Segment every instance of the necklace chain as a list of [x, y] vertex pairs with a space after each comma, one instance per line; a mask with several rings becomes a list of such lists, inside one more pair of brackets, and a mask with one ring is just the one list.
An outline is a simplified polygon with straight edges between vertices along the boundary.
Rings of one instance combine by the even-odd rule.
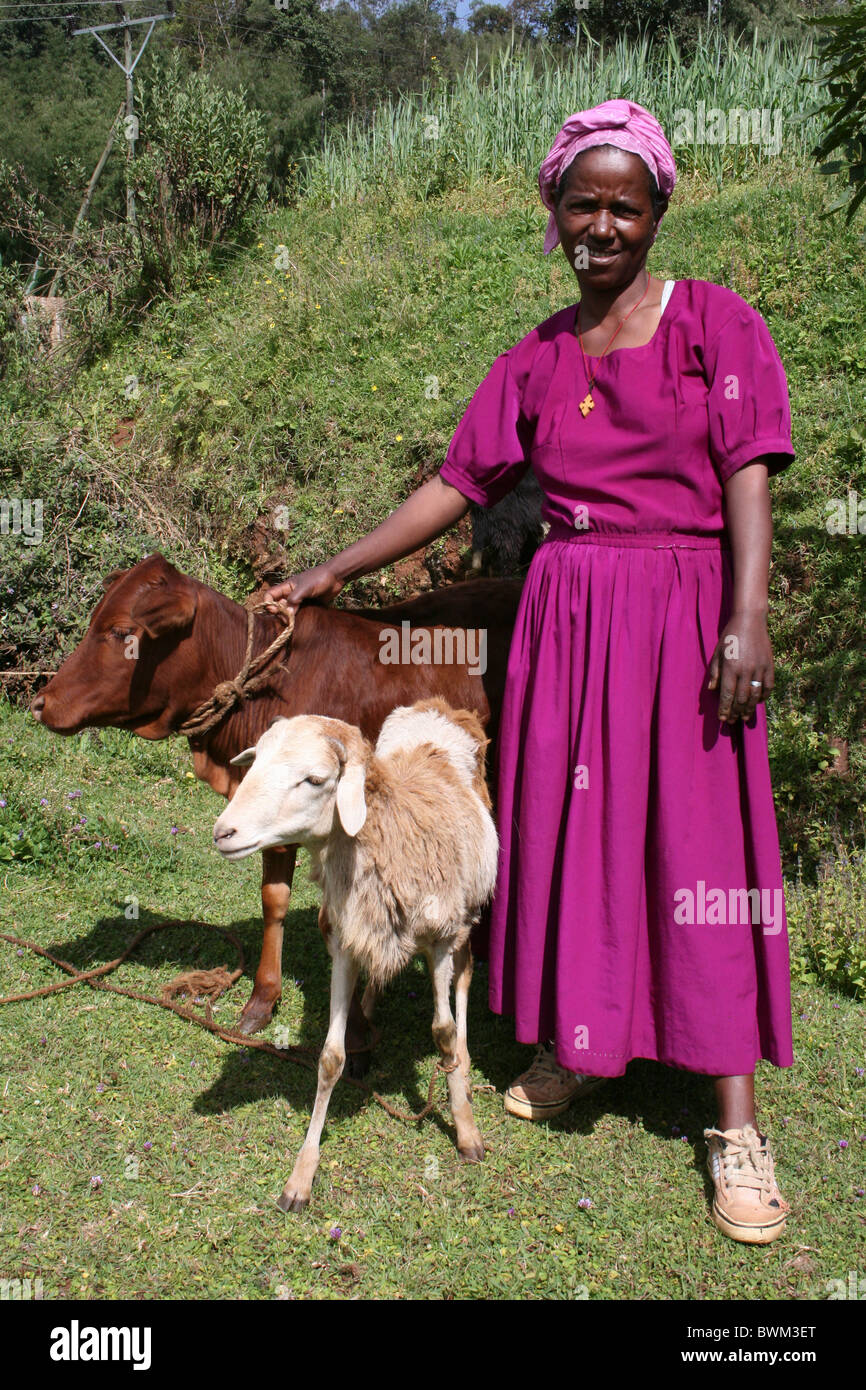
[[[589, 371], [580, 333], [580, 301], [577, 310], [576, 322], [577, 334], [588, 387], [588, 394], [586, 399], [591, 401], [591, 393], [595, 378]], [[648, 292], [652, 277], [648, 273], [647, 284], [643, 293], [640, 298], [616, 328], [599, 359], [604, 357], [619, 332], [633, 312], [639, 307]]]

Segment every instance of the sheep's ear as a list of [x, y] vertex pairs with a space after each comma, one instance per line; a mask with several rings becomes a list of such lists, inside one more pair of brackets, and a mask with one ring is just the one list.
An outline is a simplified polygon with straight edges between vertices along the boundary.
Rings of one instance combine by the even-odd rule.
[[230, 760], [230, 764], [233, 765], [246, 767], [251, 765], [254, 761], [256, 752], [255, 747], [250, 747], [237, 755]]
[[366, 820], [367, 810], [364, 793], [365, 779], [365, 766], [362, 761], [353, 760], [346, 763], [344, 771], [338, 783], [336, 802], [339, 819], [346, 834], [353, 837], [357, 835]]

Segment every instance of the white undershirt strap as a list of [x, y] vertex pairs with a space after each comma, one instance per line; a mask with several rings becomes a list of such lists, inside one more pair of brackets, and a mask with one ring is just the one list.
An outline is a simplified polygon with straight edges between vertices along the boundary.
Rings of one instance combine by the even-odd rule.
[[661, 303], [661, 313], [663, 314], [666, 307], [676, 281], [671, 279], [667, 279], [662, 292]]

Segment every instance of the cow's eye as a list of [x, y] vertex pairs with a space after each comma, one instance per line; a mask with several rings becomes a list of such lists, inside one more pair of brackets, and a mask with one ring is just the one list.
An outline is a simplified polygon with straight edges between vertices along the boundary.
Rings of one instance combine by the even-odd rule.
[[314, 786], [320, 786], [324, 784], [327, 779], [323, 777], [318, 777], [310, 774], [304, 781]]
[[111, 628], [110, 632], [112, 636], [118, 639], [123, 640], [132, 635], [130, 630], [126, 630], [115, 628]]

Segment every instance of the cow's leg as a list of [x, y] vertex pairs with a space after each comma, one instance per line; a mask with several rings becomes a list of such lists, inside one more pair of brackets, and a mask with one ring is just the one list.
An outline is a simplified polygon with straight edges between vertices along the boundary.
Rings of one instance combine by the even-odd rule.
[[267, 849], [262, 852], [262, 877], [261, 894], [264, 931], [262, 951], [252, 993], [241, 1015], [238, 1031], [246, 1036], [263, 1030], [271, 1020], [274, 1006], [281, 997], [282, 987], [282, 952], [284, 920], [289, 904], [291, 887], [298, 846], [292, 845], [281, 849]]
[[345, 1035], [350, 1003], [357, 979], [357, 966], [340, 945], [334, 933], [328, 936], [328, 947], [332, 957], [329, 1030], [319, 1061], [317, 1092], [313, 1112], [304, 1143], [298, 1154], [292, 1174], [276, 1204], [284, 1211], [300, 1211], [308, 1204], [320, 1154], [320, 1140], [332, 1089], [342, 1073], [345, 1062]]
[[[347, 1057], [348, 1074], [355, 1079], [362, 1079], [368, 1071], [371, 1060], [371, 1038], [369, 1023], [372, 1016], [372, 1002], [375, 997], [375, 991], [369, 984], [364, 994], [363, 1000], [359, 999], [357, 987], [353, 989], [348, 1016], [345, 1041]], [[327, 948], [331, 950], [331, 928], [324, 905], [319, 910], [318, 924]]]
[[476, 1125], [458, 1050], [457, 1029], [451, 1009], [450, 992], [454, 966], [452, 942], [438, 942], [430, 946], [426, 954], [433, 984], [434, 1002], [433, 1036], [446, 1068], [450, 1102], [457, 1133], [457, 1145], [461, 1159], [468, 1162], [480, 1161], [485, 1156], [482, 1137]]

